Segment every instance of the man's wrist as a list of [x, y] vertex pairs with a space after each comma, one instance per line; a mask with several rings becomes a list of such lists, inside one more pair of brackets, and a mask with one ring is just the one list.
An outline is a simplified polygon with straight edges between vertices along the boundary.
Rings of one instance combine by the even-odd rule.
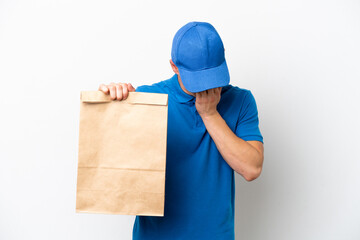
[[212, 113], [204, 114], [200, 115], [204, 122], [205, 121], [211, 121], [219, 117], [221, 117], [218, 111], [216, 111]]

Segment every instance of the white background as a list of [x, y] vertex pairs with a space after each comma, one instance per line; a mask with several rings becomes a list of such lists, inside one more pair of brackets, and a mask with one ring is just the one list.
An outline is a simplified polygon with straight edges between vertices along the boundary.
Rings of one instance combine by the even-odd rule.
[[158, 82], [173, 76], [169, 63], [172, 38], [178, 29], [189, 21], [206, 21], [212, 23], [223, 39], [232, 84], [252, 91], [257, 102], [261, 129], [264, 137], [265, 157], [262, 175], [254, 181], [248, 183], [238, 174], [236, 180], [236, 239], [253, 240], [355, 240], [360, 239], [360, 187], [359, 130], [360, 32], [360, 0], [317, 0], [289, 1], [285, 0], [223, 1], [54, 1], [45, 0], [33, 1], [0, 0], [0, 78], [1, 82], [0, 105], [0, 239], [131, 239], [134, 216], [83, 214], [75, 214], [75, 202], [79, 108], [79, 94], [81, 90], [97, 90], [99, 83], [130, 82], [135, 86]]

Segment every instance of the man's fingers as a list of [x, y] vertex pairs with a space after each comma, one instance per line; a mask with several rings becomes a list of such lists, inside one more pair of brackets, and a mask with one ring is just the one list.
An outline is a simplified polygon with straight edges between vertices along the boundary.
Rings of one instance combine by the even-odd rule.
[[116, 85], [116, 96], [117, 98], [115, 99], [119, 100], [122, 100], [123, 96], [123, 87], [120, 85]]
[[222, 88], [216, 87], [218, 88], [213, 88], [208, 90], [208, 94], [211, 95], [220, 95], [218, 94], [222, 91], [220, 89]]
[[104, 84], [100, 84], [99, 89], [97, 90], [104, 92], [106, 94], [110, 93], [109, 92], [109, 90]]
[[208, 90], [205, 90], [201, 92], [201, 96], [205, 98], [206, 97], [210, 95], [211, 94], [211, 90], [210, 92], [211, 89], [206, 89]]
[[111, 99], [114, 100], [116, 99], [116, 89], [114, 85], [110, 85], [109, 88]]
[[129, 92], [128, 87], [126, 83], [122, 85], [122, 90], [123, 100], [125, 100], [128, 96], [128, 90]]
[[98, 90], [104, 92], [105, 94], [109, 94], [112, 100], [124, 100], [128, 98], [129, 94], [129, 92], [135, 92], [136, 90], [132, 85], [131, 83], [117, 83], [111, 82], [111, 83], [107, 85], [103, 84], [100, 84]]
[[128, 90], [131, 91], [136, 91], [136, 89], [131, 85], [133, 84], [129, 83], [126, 85], [128, 86]]

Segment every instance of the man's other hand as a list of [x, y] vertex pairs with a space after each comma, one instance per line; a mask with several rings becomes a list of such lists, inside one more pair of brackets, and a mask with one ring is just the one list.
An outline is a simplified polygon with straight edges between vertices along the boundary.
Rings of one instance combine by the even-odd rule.
[[108, 95], [109, 93], [112, 100], [123, 100], [127, 99], [128, 95], [128, 92], [135, 92], [135, 88], [130, 84], [132, 83], [113, 83], [113, 82], [107, 85], [103, 84], [101, 84], [99, 85], [99, 89], [98, 90], [103, 92]]
[[197, 111], [201, 117], [207, 117], [213, 115], [217, 113], [217, 106], [220, 101], [222, 87], [217, 87], [219, 88], [214, 88], [210, 89], [200, 92], [195, 93], [196, 99], [195, 106], [197, 110]]

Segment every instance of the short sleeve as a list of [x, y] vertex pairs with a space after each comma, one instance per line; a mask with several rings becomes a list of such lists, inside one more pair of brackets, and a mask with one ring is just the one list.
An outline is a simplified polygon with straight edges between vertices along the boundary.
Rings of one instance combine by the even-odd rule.
[[135, 92], [139, 92], [154, 93], [160, 93], [162, 92], [160, 87], [158, 83], [154, 83], [156, 84], [148, 85], [144, 85], [138, 86], [135, 90]]
[[146, 85], [140, 85], [142, 86], [138, 86], [135, 90], [135, 92], [149, 92], [148, 86]]
[[263, 137], [260, 131], [259, 126], [259, 122], [257, 106], [255, 99], [253, 95], [249, 89], [244, 98], [244, 101], [241, 109], [239, 115], [238, 120], [236, 125], [235, 134], [239, 137], [246, 141], [252, 141], [254, 140], [259, 141], [263, 143]]

